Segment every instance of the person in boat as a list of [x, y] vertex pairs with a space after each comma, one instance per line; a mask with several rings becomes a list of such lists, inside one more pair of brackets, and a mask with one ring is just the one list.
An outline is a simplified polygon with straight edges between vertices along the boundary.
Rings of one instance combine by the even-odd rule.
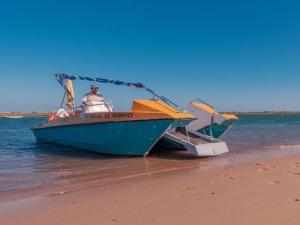
[[95, 85], [91, 85], [90, 89], [92, 90], [89, 93], [85, 94], [82, 100], [82, 102], [84, 106], [84, 111], [85, 113], [102, 112], [107, 112], [112, 111], [112, 107], [106, 102], [105, 102], [103, 97], [99, 91], [99, 87]]
[[85, 94], [82, 100], [82, 102], [85, 106], [94, 105], [96, 103], [100, 103], [104, 101], [104, 99], [99, 91], [99, 87], [95, 85], [91, 85], [90, 89], [92, 90], [89, 93]]

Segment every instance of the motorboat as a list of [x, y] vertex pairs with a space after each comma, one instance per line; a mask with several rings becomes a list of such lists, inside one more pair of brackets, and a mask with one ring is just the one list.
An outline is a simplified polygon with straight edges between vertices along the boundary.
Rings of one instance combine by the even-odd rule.
[[193, 114], [197, 119], [192, 121], [183, 129], [183, 127], [179, 127], [168, 129], [165, 133], [162, 139], [159, 141], [158, 146], [174, 149], [183, 149], [187, 150], [191, 154], [197, 156], [203, 157], [210, 156], [216, 156], [228, 152], [229, 150], [226, 143], [219, 139], [227, 130], [233, 126], [233, 124], [239, 119], [235, 115], [218, 113], [215, 108], [211, 106], [203, 101], [199, 99], [195, 99], [188, 103], [186, 112]]
[[24, 117], [25, 116], [3, 116], [3, 118], [8, 119], [20, 119]]
[[[91, 151], [107, 154], [138, 156], [147, 156], [152, 148], [165, 134], [167, 130], [180, 127], [186, 127], [191, 121], [197, 118], [191, 114], [183, 112], [176, 108], [174, 103], [166, 98], [159, 95], [149, 88], [140, 83], [134, 83], [108, 79], [69, 75], [65, 74], [55, 74], [55, 78], [64, 89], [64, 96], [61, 104], [58, 110], [54, 113], [50, 113], [47, 120], [32, 128], [34, 134], [38, 142], [51, 143]], [[132, 104], [131, 111], [126, 112], [120, 111], [115, 111], [111, 101], [103, 101], [85, 106], [75, 106], [74, 99], [73, 80], [81, 80], [127, 86], [134, 88], [143, 89], [153, 95], [153, 99], [142, 99], [134, 100]], [[67, 110], [62, 107], [64, 102], [67, 98]]]

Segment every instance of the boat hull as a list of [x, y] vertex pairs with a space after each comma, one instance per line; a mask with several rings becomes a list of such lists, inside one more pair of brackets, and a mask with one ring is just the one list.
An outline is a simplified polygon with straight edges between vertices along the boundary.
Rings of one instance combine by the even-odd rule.
[[174, 121], [170, 119], [162, 119], [160, 120], [147, 120], [133, 121], [111, 122], [87, 124], [80, 124], [63, 126], [59, 126], [39, 128], [34, 128], [33, 132], [38, 142], [46, 142], [58, 144], [106, 154], [125, 155], [140, 156], [147, 155], [152, 147], [161, 137]]
[[204, 103], [200, 102], [201, 103], [192, 101], [188, 103], [187, 110], [189, 112], [198, 118], [190, 123], [188, 127], [189, 130], [192, 131], [200, 133], [217, 139], [221, 137], [225, 132], [233, 126], [233, 125], [238, 119], [235, 115], [218, 113], [215, 109], [208, 105]]
[[201, 129], [197, 130], [197, 132], [202, 133], [202, 134], [210, 136], [217, 139], [221, 137], [226, 131], [232, 127], [235, 122], [236, 121], [229, 120], [227, 120], [220, 124], [217, 124], [215, 123], [211, 125]]

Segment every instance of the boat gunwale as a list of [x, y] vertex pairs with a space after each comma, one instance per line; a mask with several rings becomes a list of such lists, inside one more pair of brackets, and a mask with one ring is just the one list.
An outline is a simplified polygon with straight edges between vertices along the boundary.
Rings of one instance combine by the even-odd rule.
[[[30, 129], [32, 130], [45, 129], [50, 128], [67, 127], [74, 126], [78, 126], [87, 125], [87, 126], [99, 124], [106, 123], [122, 123], [133, 122], [150, 121], [170, 120], [179, 120], [175, 118], [154, 118], [152, 119], [142, 119], [122, 121], [104, 121], [98, 122], [100, 121], [95, 122], [81, 123], [68, 124], [62, 125], [57, 125], [42, 127], [34, 127]], [[190, 118], [183, 118], [183, 120], [188, 119]]]

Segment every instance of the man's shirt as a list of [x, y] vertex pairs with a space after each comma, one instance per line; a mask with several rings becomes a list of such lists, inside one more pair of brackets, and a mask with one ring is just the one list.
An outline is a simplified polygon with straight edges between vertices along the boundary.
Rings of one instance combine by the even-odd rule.
[[82, 100], [82, 103], [86, 105], [92, 105], [94, 101], [95, 102], [100, 102], [104, 101], [104, 99], [100, 93], [96, 94], [94, 94], [90, 92], [90, 93], [85, 94]]

